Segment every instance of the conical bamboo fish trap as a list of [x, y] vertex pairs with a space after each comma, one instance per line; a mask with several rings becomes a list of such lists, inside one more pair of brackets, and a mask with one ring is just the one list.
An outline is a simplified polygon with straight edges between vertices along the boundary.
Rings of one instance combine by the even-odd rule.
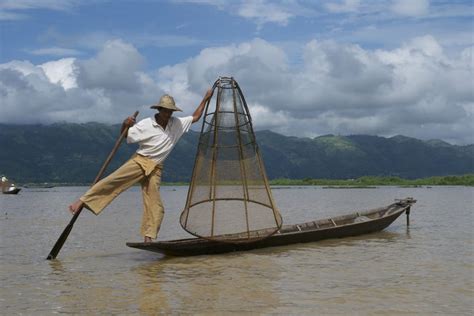
[[265, 238], [275, 233], [282, 226], [282, 219], [273, 199], [266, 175], [262, 159], [257, 145], [249, 111], [240, 87], [233, 78], [225, 77], [220, 77], [213, 86], [213, 96], [206, 105], [196, 158], [185, 207], [180, 218], [181, 226], [190, 233], [199, 237], [226, 242], [248, 242]]

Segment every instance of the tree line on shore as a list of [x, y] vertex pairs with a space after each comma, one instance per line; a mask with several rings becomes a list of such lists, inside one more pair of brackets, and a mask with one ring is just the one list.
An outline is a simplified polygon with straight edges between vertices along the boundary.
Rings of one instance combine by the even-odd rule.
[[398, 177], [388, 177], [366, 176], [355, 179], [313, 179], [309, 178], [301, 179], [285, 179], [285, 178], [270, 180], [271, 185], [304, 185], [327, 186], [351, 186], [356, 187], [377, 186], [381, 186], [385, 185], [390, 186], [422, 186], [451, 185], [474, 186], [474, 174], [465, 174], [467, 175], [453, 176], [438, 176], [415, 179], [405, 179]]
[[[313, 186], [348, 187], [361, 188], [375, 186], [405, 186], [409, 187], [430, 186], [474, 186], [474, 174], [465, 174], [467, 175], [439, 176], [415, 179], [406, 179], [398, 177], [366, 176], [355, 179], [315, 179], [311, 178], [297, 179], [280, 178], [271, 180], [268, 182], [273, 186]], [[77, 186], [88, 185], [83, 183], [25, 183], [22, 184], [30, 187], [47, 186]], [[189, 182], [163, 182], [162, 185], [167, 186], [185, 186], [189, 185]]]

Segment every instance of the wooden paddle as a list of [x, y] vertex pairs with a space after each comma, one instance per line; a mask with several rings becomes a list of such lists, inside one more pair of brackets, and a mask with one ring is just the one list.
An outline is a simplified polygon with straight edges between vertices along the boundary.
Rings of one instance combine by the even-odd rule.
[[[82, 203], [80, 207], [75, 213], [67, 226], [64, 230], [48, 255], [47, 260], [51, 260], [56, 258], [63, 245], [72, 229], [73, 226], [84, 206]], [[112, 150], [101, 168], [94, 181], [92, 185], [96, 184], [100, 179], [103, 175], [106, 169], [119, 147], [122, 141], [127, 134], [128, 130], [127, 126], [122, 132], [116, 142]], [[135, 119], [138, 115], [139, 111], [136, 111], [133, 116]]]

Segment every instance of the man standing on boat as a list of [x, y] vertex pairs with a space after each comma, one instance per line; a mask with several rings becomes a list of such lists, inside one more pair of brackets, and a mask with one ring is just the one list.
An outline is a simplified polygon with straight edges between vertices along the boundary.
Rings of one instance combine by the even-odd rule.
[[97, 215], [121, 193], [133, 185], [139, 182], [142, 190], [144, 209], [142, 221], [141, 232], [146, 243], [156, 239], [164, 214], [164, 209], [159, 192], [163, 163], [182, 135], [189, 130], [190, 126], [201, 118], [206, 103], [212, 96], [211, 88], [206, 94], [192, 116], [182, 117], [172, 117], [174, 111], [182, 111], [176, 105], [173, 97], [166, 95], [161, 96], [159, 103], [150, 107], [160, 111], [152, 117], [144, 119], [135, 124], [135, 117], [128, 117], [122, 124], [122, 131], [129, 127], [127, 135], [127, 143], [139, 143], [139, 148], [135, 154], [117, 170], [91, 187], [85, 194], [68, 207], [73, 215], [83, 206], [90, 210]]

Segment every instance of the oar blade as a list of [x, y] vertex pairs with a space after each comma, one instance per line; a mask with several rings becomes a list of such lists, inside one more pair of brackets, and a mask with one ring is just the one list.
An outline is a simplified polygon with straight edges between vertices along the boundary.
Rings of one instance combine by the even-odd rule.
[[62, 247], [69, 235], [75, 222], [78, 217], [80, 212], [81, 212], [82, 208], [81, 207], [74, 215], [56, 242], [46, 259], [48, 260], [52, 260], [56, 258]]

